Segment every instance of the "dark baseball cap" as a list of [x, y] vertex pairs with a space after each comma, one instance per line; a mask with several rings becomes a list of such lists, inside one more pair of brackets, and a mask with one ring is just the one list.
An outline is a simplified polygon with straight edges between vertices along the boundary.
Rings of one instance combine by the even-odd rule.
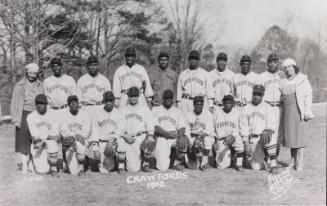
[[225, 95], [222, 100], [223, 102], [230, 101], [234, 102], [234, 97], [231, 95]]
[[194, 104], [203, 104], [204, 103], [204, 99], [203, 96], [196, 96], [195, 98], [194, 96], [193, 103]]
[[168, 52], [164, 51], [163, 51], [159, 53], [158, 58], [159, 59], [163, 57], [165, 57], [169, 59], [169, 55]]
[[223, 60], [227, 61], [228, 59], [227, 54], [223, 52], [222, 52], [218, 54], [216, 60], [218, 61], [219, 60]]
[[114, 95], [112, 91], [106, 91], [103, 95], [103, 101], [114, 101], [115, 99]]
[[87, 64], [95, 63], [99, 63], [98, 58], [95, 56], [90, 56], [87, 61]]
[[277, 54], [273, 53], [269, 55], [267, 59], [267, 63], [268, 62], [275, 60], [279, 60], [279, 58]]
[[163, 99], [170, 99], [174, 98], [174, 94], [173, 91], [168, 89], [169, 90], [165, 90], [163, 94]]
[[67, 103], [68, 105], [72, 102], [70, 101], [77, 101], [78, 103], [79, 100], [77, 96], [75, 95], [70, 95], [67, 99]]
[[136, 87], [132, 87], [128, 89], [127, 93], [128, 97], [132, 97], [139, 96], [139, 89]]
[[250, 56], [246, 55], [243, 55], [241, 58], [240, 62], [242, 63], [243, 62], [251, 62], [252, 61]]
[[53, 64], [62, 65], [61, 59], [57, 58], [53, 58], [50, 63], [50, 65], [55, 65]]
[[264, 95], [265, 91], [265, 87], [261, 85], [255, 85], [253, 88], [253, 94], [255, 94]]
[[199, 52], [195, 50], [191, 50], [189, 54], [188, 59], [195, 58], [196, 59], [200, 59], [200, 53]]
[[48, 103], [47, 98], [44, 94], [38, 94], [35, 98], [35, 102], [36, 106], [38, 104], [47, 104]]
[[125, 52], [125, 56], [136, 56], [136, 51], [134, 47], [128, 47]]

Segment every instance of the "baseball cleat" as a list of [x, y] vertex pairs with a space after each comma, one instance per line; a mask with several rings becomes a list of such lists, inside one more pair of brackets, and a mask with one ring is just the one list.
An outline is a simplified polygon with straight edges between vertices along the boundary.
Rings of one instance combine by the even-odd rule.
[[181, 164], [176, 164], [178, 165], [174, 165], [173, 169], [175, 170], [182, 171], [185, 167]]
[[84, 170], [82, 170], [78, 172], [78, 176], [80, 177], [84, 177], [86, 175]]
[[273, 174], [278, 174], [279, 172], [278, 167], [274, 166], [270, 168], [270, 172]]
[[235, 169], [240, 172], [244, 172], [244, 168], [241, 166], [237, 165], [236, 164]]
[[201, 166], [198, 168], [202, 171], [204, 171], [210, 168], [210, 165], [208, 164], [206, 164]]
[[145, 166], [143, 166], [142, 169], [143, 172], [151, 172], [151, 170], [149, 166], [147, 165]]

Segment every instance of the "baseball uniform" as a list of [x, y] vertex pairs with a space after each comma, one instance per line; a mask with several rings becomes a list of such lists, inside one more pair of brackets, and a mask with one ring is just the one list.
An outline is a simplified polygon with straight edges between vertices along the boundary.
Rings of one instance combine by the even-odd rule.
[[154, 124], [152, 114], [149, 108], [144, 105], [137, 104], [135, 105], [128, 105], [120, 109], [119, 112], [121, 118], [118, 121], [118, 133], [122, 136], [125, 134], [135, 137], [135, 142], [131, 144], [124, 142], [120, 149], [118, 147], [118, 152], [126, 151], [126, 167], [128, 171], [138, 172], [141, 168], [141, 153], [140, 146], [142, 142], [146, 137], [146, 133], [154, 135]]
[[234, 76], [233, 82], [235, 94], [235, 99], [236, 101], [241, 103], [241, 104], [245, 105], [252, 101], [252, 94], [253, 88], [258, 82], [258, 74], [252, 71], [251, 71], [246, 75], [245, 75], [241, 73], [236, 73]]
[[[179, 129], [184, 128], [186, 129], [187, 127], [184, 117], [181, 111], [177, 108], [173, 106], [171, 108], [167, 109], [162, 105], [152, 109], [152, 113], [155, 120], [154, 121], [156, 124], [165, 130], [171, 132], [177, 132]], [[176, 140], [177, 139], [167, 139], [164, 137], [157, 136], [157, 143], [155, 153], [155, 157], [157, 161], [156, 163], [158, 169], [163, 171], [168, 170], [170, 162], [171, 146], [175, 146]]]
[[44, 143], [41, 148], [36, 149], [32, 143], [31, 148], [31, 153], [33, 160], [33, 164], [36, 172], [42, 174], [46, 173], [50, 170], [50, 166], [48, 159], [50, 155], [57, 155], [59, 148], [58, 143], [54, 140], [48, 140], [47, 138], [50, 136], [57, 136], [59, 140], [59, 126], [57, 117], [52, 110], [47, 110], [45, 114], [41, 115], [36, 111], [34, 111], [27, 116], [27, 121], [29, 130], [33, 140], [41, 139]]
[[185, 114], [193, 112], [193, 100], [195, 96], [205, 96], [204, 110], [208, 110], [208, 106], [209, 107], [213, 106], [213, 92], [212, 87], [210, 81], [209, 73], [205, 70], [201, 68], [198, 68], [194, 70], [187, 69], [180, 73], [178, 80], [177, 87], [177, 96], [178, 106], [182, 111]]
[[223, 105], [222, 102], [223, 97], [227, 95], [232, 95], [233, 97], [234, 90], [233, 86], [233, 82], [234, 72], [231, 71], [227, 69], [222, 72], [221, 72], [216, 69], [215, 69], [208, 73], [211, 79], [211, 82], [213, 90], [214, 96], [214, 102], [215, 108], [224, 106]]
[[[122, 65], [116, 70], [114, 75], [113, 90], [115, 97], [120, 100], [119, 105], [119, 107], [123, 107], [127, 105], [128, 98], [126, 93], [129, 88], [133, 87], [137, 87], [140, 91], [141, 94], [143, 93], [144, 95], [140, 95], [139, 102], [139, 104], [146, 106], [147, 106], [147, 103], [146, 98], [149, 98], [153, 96], [153, 92], [148, 75], [144, 67], [138, 64], [134, 64], [131, 68], [126, 65]], [[143, 86], [145, 86], [145, 91], [143, 87]]]

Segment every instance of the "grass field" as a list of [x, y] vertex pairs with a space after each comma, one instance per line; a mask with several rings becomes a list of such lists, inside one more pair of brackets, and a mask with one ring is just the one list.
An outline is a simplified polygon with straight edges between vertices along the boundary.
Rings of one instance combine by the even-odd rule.
[[[326, 205], [326, 104], [314, 105], [315, 119], [310, 122], [310, 129], [311, 135], [308, 139], [308, 145], [305, 155], [305, 170], [301, 172], [289, 171], [293, 178], [289, 186], [279, 198], [273, 199], [274, 195], [270, 193], [268, 182], [269, 173], [265, 171], [255, 171], [245, 170], [244, 174], [231, 169], [220, 170], [216, 169], [210, 169], [204, 172], [198, 171], [185, 170], [183, 174], [171, 170], [165, 173], [157, 171], [151, 174], [139, 173], [128, 173], [121, 175], [114, 173], [103, 175], [88, 171], [85, 178], [74, 177], [64, 173], [60, 173], [60, 179], [49, 176], [21, 175], [17, 168], [14, 150], [14, 126], [5, 124], [0, 127], [0, 205], [104, 205], [180, 205], [285, 205]], [[287, 163], [290, 158], [289, 151], [283, 148], [281, 152], [280, 161]], [[149, 181], [154, 179], [163, 181], [156, 182], [151, 181], [153, 187], [157, 182], [160, 187], [151, 189]]]

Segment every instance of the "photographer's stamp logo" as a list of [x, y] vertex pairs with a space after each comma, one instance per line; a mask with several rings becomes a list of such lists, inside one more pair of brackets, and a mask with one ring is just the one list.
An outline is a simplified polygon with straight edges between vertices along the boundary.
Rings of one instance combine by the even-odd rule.
[[287, 192], [290, 188], [294, 182], [294, 179], [289, 170], [287, 170], [279, 174], [269, 174], [268, 177], [268, 182], [269, 190], [273, 200], [275, 200], [279, 198]]

